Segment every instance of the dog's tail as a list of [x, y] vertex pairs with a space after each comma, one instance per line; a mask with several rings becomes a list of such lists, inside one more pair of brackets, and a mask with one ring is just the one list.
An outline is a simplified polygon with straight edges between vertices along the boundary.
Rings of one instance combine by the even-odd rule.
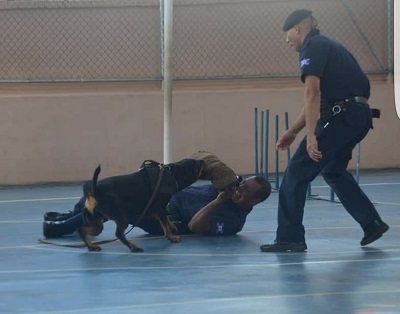
[[94, 213], [94, 209], [97, 205], [96, 194], [96, 190], [98, 178], [101, 170], [100, 164], [94, 171], [91, 184], [90, 185], [90, 181], [86, 182], [84, 185], [85, 204], [85, 208], [93, 215]]
[[98, 177], [101, 171], [101, 167], [99, 164], [98, 167], [95, 169], [92, 180], [92, 195], [95, 195], [95, 193], [97, 185]]

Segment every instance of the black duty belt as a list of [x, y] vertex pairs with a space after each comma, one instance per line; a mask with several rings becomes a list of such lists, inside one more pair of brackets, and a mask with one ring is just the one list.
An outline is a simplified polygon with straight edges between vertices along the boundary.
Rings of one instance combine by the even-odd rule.
[[[353, 97], [338, 101], [333, 101], [321, 100], [321, 120], [327, 122], [333, 118], [336, 115], [346, 110], [346, 107], [352, 104], [362, 104], [369, 107], [368, 100], [367, 98], [360, 96]], [[371, 113], [373, 118], [380, 118], [380, 109], [371, 108]]]
[[351, 104], [358, 103], [368, 105], [368, 101], [367, 98], [359, 96], [355, 96], [357, 97], [353, 97], [342, 100], [333, 102], [333, 105], [331, 110], [333, 116], [339, 113], [347, 106]]

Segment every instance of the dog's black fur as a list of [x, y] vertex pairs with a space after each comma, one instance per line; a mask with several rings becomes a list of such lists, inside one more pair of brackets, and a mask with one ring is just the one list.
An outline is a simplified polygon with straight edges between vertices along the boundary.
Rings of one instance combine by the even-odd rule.
[[[97, 182], [101, 169], [99, 165], [94, 172], [92, 181], [86, 182], [83, 187], [84, 195], [86, 199], [85, 203], [85, 207], [83, 215], [88, 225], [79, 229], [79, 233], [83, 240], [87, 246], [89, 251], [97, 251], [101, 250], [100, 246], [91, 242], [88, 235], [99, 235], [103, 229], [103, 222], [106, 218], [116, 222], [116, 237], [123, 243], [133, 252], [141, 252], [144, 250], [129, 242], [126, 238], [124, 233], [129, 224], [135, 225], [142, 214], [152, 195], [152, 183], [148, 172], [145, 167], [134, 173], [126, 175], [115, 176], [104, 179]], [[164, 235], [172, 242], [180, 242], [180, 237], [174, 234], [176, 227], [169, 221], [165, 208], [173, 193], [183, 189], [197, 181], [203, 170], [205, 165], [203, 161], [191, 159], [184, 159], [178, 162], [165, 165], [157, 164], [164, 167], [164, 176], [169, 175], [173, 177], [174, 187], [172, 192], [170, 188], [160, 188], [145, 216], [152, 216], [158, 219], [164, 231]]]

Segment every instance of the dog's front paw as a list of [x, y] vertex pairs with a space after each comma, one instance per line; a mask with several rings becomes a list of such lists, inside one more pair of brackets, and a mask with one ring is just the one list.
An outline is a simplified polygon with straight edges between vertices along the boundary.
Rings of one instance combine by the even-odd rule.
[[131, 252], [137, 253], [138, 252], [143, 252], [144, 250], [140, 247], [133, 245], [130, 247]]
[[88, 247], [88, 251], [100, 251], [102, 250], [100, 246], [94, 245]]
[[177, 235], [169, 235], [168, 238], [170, 241], [170, 242], [175, 243], [180, 243], [181, 241], [181, 237]]

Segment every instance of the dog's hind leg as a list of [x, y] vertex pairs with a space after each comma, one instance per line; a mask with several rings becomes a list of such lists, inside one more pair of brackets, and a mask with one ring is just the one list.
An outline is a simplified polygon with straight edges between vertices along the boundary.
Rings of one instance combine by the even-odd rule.
[[164, 237], [174, 243], [178, 243], [181, 242], [181, 237], [178, 235], [174, 234], [174, 230], [177, 234], [177, 230], [178, 231], [176, 227], [170, 220], [166, 215], [156, 213], [154, 216], [159, 222], [164, 232]]
[[143, 249], [135, 245], [127, 240], [125, 236], [125, 231], [128, 226], [128, 224], [122, 219], [120, 219], [114, 222], [116, 222], [116, 232], [115, 234], [118, 239], [124, 244], [133, 252], [143, 252]]
[[103, 217], [97, 214], [93, 216], [86, 210], [84, 210], [83, 213], [83, 218], [85, 222], [87, 225], [82, 227], [78, 229], [78, 233], [88, 248], [89, 251], [101, 251], [101, 247], [100, 246], [96, 244], [91, 242], [89, 236], [98, 236], [103, 230], [104, 223], [103, 218]]
[[175, 224], [171, 221], [169, 216], [167, 216], [167, 224], [169, 227], [171, 231], [174, 235], [177, 235], [179, 233], [178, 229]]
[[102, 232], [103, 228], [101, 227], [85, 226], [87, 227], [82, 227], [78, 229], [78, 232], [81, 237], [88, 248], [89, 251], [101, 251], [101, 247], [99, 245], [92, 243], [90, 239], [89, 240], [89, 235], [93, 236], [97, 236], [98, 235]]

